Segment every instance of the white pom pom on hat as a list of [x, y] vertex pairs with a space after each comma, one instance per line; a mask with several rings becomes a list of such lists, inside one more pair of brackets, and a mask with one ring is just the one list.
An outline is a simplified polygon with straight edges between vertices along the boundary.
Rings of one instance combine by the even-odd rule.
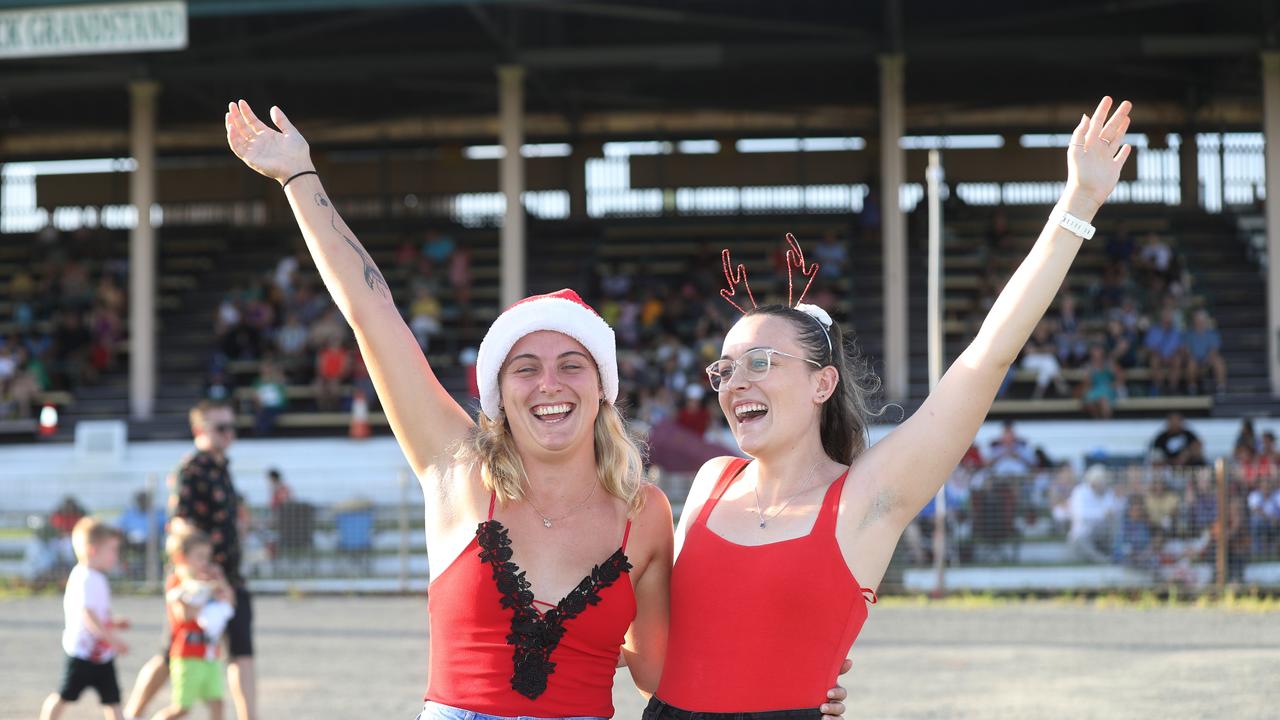
[[611, 403], [616, 402], [619, 386], [614, 331], [574, 290], [563, 289], [556, 292], [528, 297], [509, 307], [492, 324], [481, 343], [476, 362], [477, 380], [480, 392], [482, 412], [490, 419], [496, 419], [500, 413], [499, 373], [512, 347], [523, 337], [533, 332], [550, 331], [560, 332], [580, 342], [595, 360], [601, 380], [604, 398]]

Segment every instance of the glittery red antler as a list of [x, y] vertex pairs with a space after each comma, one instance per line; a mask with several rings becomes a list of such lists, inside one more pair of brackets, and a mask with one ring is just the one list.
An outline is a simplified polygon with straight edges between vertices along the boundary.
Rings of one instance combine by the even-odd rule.
[[728, 288], [720, 290], [720, 295], [741, 313], [746, 314], [745, 310], [731, 298], [736, 294], [736, 284], [741, 283], [751, 301], [754, 309], [757, 305], [748, 282], [745, 264], [738, 264], [735, 270], [732, 264], [729, 249], [722, 249], [722, 265]]
[[[806, 266], [803, 252], [795, 238], [791, 233], [787, 233], [786, 239], [790, 247], [786, 253], [786, 263], [788, 275], [788, 307], [794, 307], [802, 302], [814, 280], [819, 267], [819, 263], [813, 263]], [[793, 269], [799, 269], [802, 276], [809, 279], [798, 298], [792, 303], [793, 287]]]

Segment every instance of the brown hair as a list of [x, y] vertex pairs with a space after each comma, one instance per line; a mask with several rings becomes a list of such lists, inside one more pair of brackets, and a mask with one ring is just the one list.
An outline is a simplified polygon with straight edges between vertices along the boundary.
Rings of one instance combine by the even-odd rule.
[[825, 331], [819, 320], [803, 312], [784, 305], [774, 304], [759, 306], [746, 312], [743, 317], [758, 315], [782, 318], [790, 323], [806, 357], [824, 367], [833, 366], [838, 372], [837, 386], [831, 396], [822, 405], [820, 431], [823, 448], [830, 458], [843, 464], [849, 464], [869, 446], [869, 420], [884, 414], [884, 407], [877, 411], [871, 410], [873, 399], [881, 388], [880, 379], [870, 368], [866, 358], [858, 351], [854, 340], [844, 336], [838, 324], [833, 322]]

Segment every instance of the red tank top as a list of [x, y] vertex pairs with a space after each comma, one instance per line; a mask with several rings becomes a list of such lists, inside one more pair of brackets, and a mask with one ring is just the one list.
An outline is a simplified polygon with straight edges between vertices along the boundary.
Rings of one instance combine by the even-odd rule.
[[861, 587], [847, 567], [835, 537], [838, 508], [847, 472], [829, 486], [811, 533], [802, 537], [759, 546], [742, 546], [713, 533], [705, 524], [719, 499], [746, 466], [746, 459], [729, 463], [695, 521], [691, 524], [672, 573], [669, 646], [657, 697], [673, 706], [695, 712], [744, 712], [817, 708], [835, 682], [841, 665], [867, 617], [867, 605], [876, 601], [874, 590]]
[[626, 524], [620, 548], [590, 572], [572, 592], [555, 605], [535, 599], [521, 569], [513, 561], [507, 529], [493, 517], [494, 502], [491, 497], [488, 519], [477, 527], [476, 536], [456, 560], [429, 585], [429, 680], [425, 699], [479, 713], [506, 716], [529, 715], [542, 717], [613, 716], [612, 684], [623, 638], [636, 613], [636, 601], [629, 574], [631, 566], [625, 553], [631, 522]]

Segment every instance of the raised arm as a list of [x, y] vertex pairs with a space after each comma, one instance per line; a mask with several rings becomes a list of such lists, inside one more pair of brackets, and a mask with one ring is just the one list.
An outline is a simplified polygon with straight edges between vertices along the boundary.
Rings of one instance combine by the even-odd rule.
[[[914, 415], [871, 448], [855, 463], [856, 473], [875, 487], [875, 502], [861, 524], [868, 525], [885, 519], [900, 530], [934, 496], [964, 454], [989, 411], [1002, 379], [1055, 297], [1083, 241], [1051, 220], [1046, 224], [1032, 249], [1002, 290], [972, 343], [963, 351]], [[1057, 207], [1089, 223], [1116, 186], [1120, 172], [1132, 149], [1122, 141], [1129, 124], [1130, 104], [1125, 100], [1107, 120], [1113, 100], [1104, 96], [1092, 118], [1083, 115], [1073, 134], [1067, 155], [1068, 180]]]
[[388, 284], [376, 264], [337, 211], [323, 187], [312, 162], [307, 142], [278, 107], [271, 108], [271, 118], [280, 131], [263, 124], [244, 100], [229, 105], [226, 121], [228, 141], [235, 154], [254, 170], [281, 183], [293, 178], [284, 190], [324, 284], [354, 332], [380, 400], [403, 453], [420, 479], [448, 477], [445, 472], [427, 472], [447, 464], [446, 450], [469, 431], [474, 422], [441, 386], [393, 301]]

